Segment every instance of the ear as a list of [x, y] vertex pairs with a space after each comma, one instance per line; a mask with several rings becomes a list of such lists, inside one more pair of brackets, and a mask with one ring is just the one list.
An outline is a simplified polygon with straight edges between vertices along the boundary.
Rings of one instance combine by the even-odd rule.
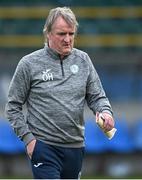
[[48, 32], [47, 35], [48, 40], [49, 39], [51, 35], [51, 32]]
[[46, 34], [47, 40], [49, 37], [49, 33]]

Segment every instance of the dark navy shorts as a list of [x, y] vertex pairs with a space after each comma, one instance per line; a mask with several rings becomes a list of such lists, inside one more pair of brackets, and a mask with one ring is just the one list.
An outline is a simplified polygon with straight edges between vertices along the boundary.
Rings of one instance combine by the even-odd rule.
[[68, 148], [50, 145], [44, 143], [38, 140], [37, 139], [35, 146], [32, 156], [31, 160], [32, 168], [33, 175], [35, 179], [77, 179], [80, 177], [81, 173], [82, 164], [84, 152], [84, 147], [80, 148]]

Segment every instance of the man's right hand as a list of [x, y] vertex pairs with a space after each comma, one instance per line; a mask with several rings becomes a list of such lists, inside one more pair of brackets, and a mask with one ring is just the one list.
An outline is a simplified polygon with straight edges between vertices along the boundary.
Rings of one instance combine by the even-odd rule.
[[36, 142], [35, 138], [34, 140], [32, 140], [29, 144], [28, 142], [27, 149], [27, 154], [28, 154], [30, 159], [31, 159], [35, 146]]

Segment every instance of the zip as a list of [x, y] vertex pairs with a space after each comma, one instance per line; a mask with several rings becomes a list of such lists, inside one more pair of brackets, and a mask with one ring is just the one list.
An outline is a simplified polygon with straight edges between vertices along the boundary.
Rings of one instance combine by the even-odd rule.
[[64, 73], [63, 60], [61, 58], [60, 60], [61, 69], [62, 73], [62, 77], [64, 77]]

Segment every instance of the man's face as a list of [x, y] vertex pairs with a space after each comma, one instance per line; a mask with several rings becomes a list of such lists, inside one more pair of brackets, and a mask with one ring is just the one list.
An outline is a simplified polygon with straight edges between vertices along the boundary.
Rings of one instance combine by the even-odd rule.
[[75, 27], [68, 24], [62, 17], [58, 17], [52, 26], [51, 32], [48, 33], [48, 39], [49, 47], [53, 49], [58, 52], [61, 56], [61, 57], [65, 57], [63, 56], [68, 55], [71, 51], [73, 47], [74, 42], [75, 28]]

